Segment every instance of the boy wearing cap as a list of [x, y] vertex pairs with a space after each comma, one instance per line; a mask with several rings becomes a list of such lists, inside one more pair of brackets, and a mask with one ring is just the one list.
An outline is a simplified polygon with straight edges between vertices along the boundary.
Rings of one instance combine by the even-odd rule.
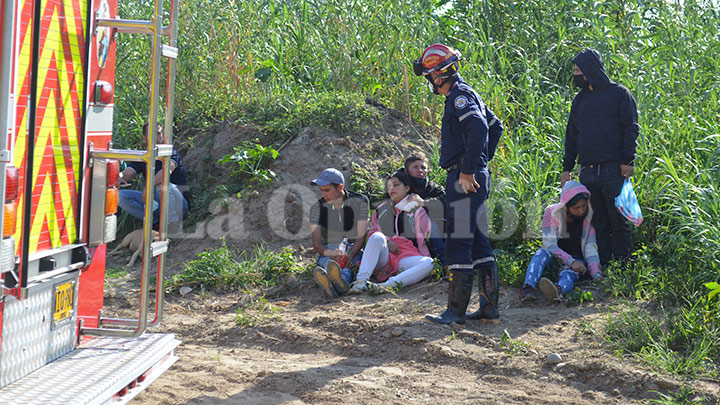
[[[365, 196], [345, 188], [343, 174], [335, 168], [327, 168], [316, 178], [311, 183], [319, 187], [322, 197], [311, 207], [309, 217], [313, 247], [318, 254], [317, 265], [314, 274], [314, 278], [329, 298], [334, 298], [344, 294], [349, 290], [353, 275], [352, 271], [348, 268], [350, 264], [359, 262], [368, 227], [369, 213], [369, 199]], [[346, 239], [347, 245], [343, 244]]]
[[[525, 280], [521, 294], [521, 302], [528, 302], [536, 300], [534, 288], [539, 282], [539, 287], [548, 300], [552, 302], [558, 302], [562, 300], [565, 294], [573, 290], [575, 282], [582, 278], [591, 278], [598, 281], [603, 279], [600, 269], [600, 261], [597, 247], [595, 230], [591, 224], [593, 213], [590, 203], [591, 194], [585, 186], [575, 181], [567, 181], [562, 189], [559, 203], [548, 206], [544, 212], [543, 221], [543, 247], [536, 252], [528, 267]], [[563, 267], [557, 285], [541, 275], [553, 255], [562, 262]]]

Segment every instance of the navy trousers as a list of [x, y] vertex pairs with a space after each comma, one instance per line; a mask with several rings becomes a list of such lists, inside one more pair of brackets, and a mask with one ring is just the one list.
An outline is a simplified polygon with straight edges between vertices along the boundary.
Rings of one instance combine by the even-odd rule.
[[478, 168], [475, 172], [475, 177], [480, 186], [475, 193], [464, 194], [458, 182], [460, 170], [456, 169], [448, 172], [446, 183], [446, 230], [445, 251], [446, 259], [450, 269], [472, 271], [474, 265], [486, 263], [491, 265], [494, 261], [491, 245], [487, 238], [487, 216], [484, 204], [488, 196], [490, 188], [490, 174], [487, 168]]

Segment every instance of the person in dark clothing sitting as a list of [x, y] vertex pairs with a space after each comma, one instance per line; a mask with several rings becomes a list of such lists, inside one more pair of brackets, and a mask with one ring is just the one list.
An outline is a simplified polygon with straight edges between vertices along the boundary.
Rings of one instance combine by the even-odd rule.
[[432, 226], [429, 241], [429, 249], [432, 257], [438, 259], [443, 267], [447, 265], [445, 254], [445, 244], [443, 234], [444, 230], [445, 192], [443, 187], [433, 182], [429, 181], [428, 176], [429, 170], [428, 166], [429, 162], [425, 154], [418, 151], [412, 153], [404, 159], [404, 167], [398, 171], [408, 175], [412, 194], [408, 197], [409, 201], [416, 201], [420, 207], [424, 207], [430, 218]]
[[561, 186], [569, 181], [577, 160], [580, 165], [579, 181], [591, 192], [591, 203], [594, 210], [593, 225], [597, 232], [597, 240], [601, 264], [605, 265], [613, 257], [624, 262], [630, 256], [631, 235], [628, 223], [614, 206], [615, 197], [619, 195], [625, 179], [629, 179], [634, 173], [634, 162], [639, 131], [637, 105], [627, 88], [610, 80], [605, 72], [601, 56], [595, 49], [585, 49], [574, 58], [574, 83], [581, 89], [573, 101], [566, 130], [564, 159]]

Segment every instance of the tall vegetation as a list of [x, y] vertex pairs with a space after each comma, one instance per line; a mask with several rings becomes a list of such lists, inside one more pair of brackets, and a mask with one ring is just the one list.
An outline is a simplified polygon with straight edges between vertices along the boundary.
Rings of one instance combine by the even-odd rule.
[[[522, 259], [513, 268], [523, 268], [529, 255], [527, 232], [534, 232], [542, 208], [556, 196], [561, 166], [562, 144], [570, 103], [576, 92], [571, 83], [572, 57], [585, 47], [594, 47], [604, 55], [609, 77], [627, 86], [638, 101], [641, 131], [634, 180], [646, 221], [634, 232], [636, 263], [626, 272], [611, 271], [613, 290], [625, 298], [656, 300], [668, 307], [697, 312], [696, 325], [685, 329], [710, 359], [720, 358], [720, 312], [717, 305], [709, 305], [706, 283], [720, 281], [720, 57], [720, 14], [714, 2], [695, 0], [608, 0], [591, 2], [572, 0], [420, 0], [406, 3], [376, 0], [259, 0], [237, 1], [184, 0], [181, 5], [180, 32], [180, 61], [177, 78], [176, 125], [178, 132], [232, 116], [264, 125], [285, 115], [296, 117], [307, 97], [347, 94], [360, 100], [369, 96], [410, 115], [427, 126], [437, 127], [443, 105], [441, 98], [429, 94], [424, 81], [412, 75], [411, 61], [431, 42], [445, 42], [463, 53], [462, 72], [507, 127], [492, 168], [497, 182], [493, 197], [516, 203], [521, 226], [496, 245]], [[131, 142], [137, 122], [143, 120], [141, 64], [147, 43], [135, 39], [119, 53], [118, 71], [136, 73], [119, 75], [116, 123], [122, 142]], [[150, 0], [122, 1], [120, 13], [127, 18], [139, 18], [150, 9]], [[681, 357], [683, 345], [669, 345]]]

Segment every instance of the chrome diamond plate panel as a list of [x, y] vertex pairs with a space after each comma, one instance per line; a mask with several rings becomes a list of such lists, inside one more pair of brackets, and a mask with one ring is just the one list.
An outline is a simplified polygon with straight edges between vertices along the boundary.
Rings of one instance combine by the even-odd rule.
[[145, 334], [137, 339], [107, 338], [97, 338], [82, 346], [70, 354], [53, 362], [18, 381], [0, 390], [0, 404], [100, 404], [112, 399], [113, 395], [169, 355], [180, 342], [171, 334]]
[[[54, 286], [59, 283], [78, 279], [78, 272], [68, 274], [29, 288], [27, 299], [19, 301], [13, 297], [6, 295], [3, 315], [2, 338], [0, 352], [0, 387], [3, 387], [73, 350], [76, 336], [76, 316], [73, 312], [72, 317], [53, 328], [52, 321], [54, 294]], [[78, 296], [76, 287], [74, 297]]]

